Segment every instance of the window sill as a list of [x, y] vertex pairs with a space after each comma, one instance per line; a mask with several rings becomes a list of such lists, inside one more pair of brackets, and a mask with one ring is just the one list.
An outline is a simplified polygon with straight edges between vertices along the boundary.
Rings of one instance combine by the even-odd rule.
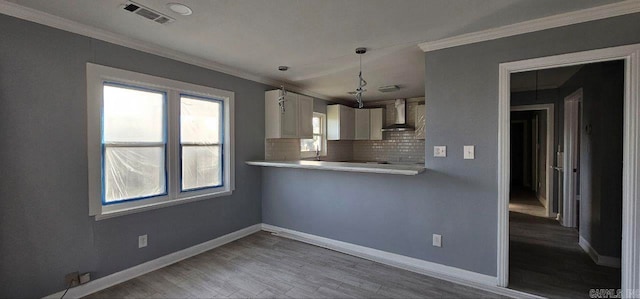
[[129, 208], [125, 208], [117, 210], [106, 212], [95, 216], [95, 221], [97, 221], [111, 218], [137, 213], [167, 207], [213, 198], [218, 197], [227, 196], [231, 195], [233, 191], [222, 191], [217, 193], [209, 194], [198, 195], [189, 197], [180, 198], [167, 201], [138, 206]]
[[[300, 157], [303, 159], [311, 158], [315, 158], [316, 157], [316, 153], [314, 152], [301, 152]], [[322, 153], [321, 151], [320, 155], [321, 159], [323, 157], [326, 157], [326, 153]]]

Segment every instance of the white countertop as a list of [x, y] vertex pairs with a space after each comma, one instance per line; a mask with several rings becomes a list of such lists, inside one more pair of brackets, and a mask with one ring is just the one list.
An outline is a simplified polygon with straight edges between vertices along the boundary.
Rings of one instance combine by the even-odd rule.
[[298, 160], [296, 161], [246, 161], [248, 165], [271, 167], [291, 168], [324, 170], [352, 172], [375, 173], [385, 174], [408, 175], [416, 175], [425, 171], [425, 167], [421, 164], [410, 165], [402, 164], [387, 164], [365, 163], [343, 162], [311, 161], [313, 160]]

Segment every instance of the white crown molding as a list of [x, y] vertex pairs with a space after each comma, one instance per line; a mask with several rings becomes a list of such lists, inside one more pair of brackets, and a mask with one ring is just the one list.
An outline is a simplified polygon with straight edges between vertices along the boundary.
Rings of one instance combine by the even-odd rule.
[[[47, 26], [96, 39], [148, 53], [208, 69], [226, 74], [260, 83], [277, 87], [283, 84], [283, 82], [260, 76], [212, 61], [187, 54], [151, 43], [128, 37], [91, 26], [83, 24], [11, 2], [4, 0], [0, 0], [0, 13]], [[324, 95], [309, 91], [289, 83], [283, 85], [289, 90], [307, 95], [316, 98], [332, 101], [332, 99]]]
[[640, 1], [636, 0], [627, 0], [619, 2], [591, 8], [564, 13], [522, 22], [481, 31], [464, 34], [456, 36], [428, 42], [420, 43], [419, 47], [425, 52], [433, 51], [448, 48], [491, 40], [528, 33], [586, 22], [640, 12]]

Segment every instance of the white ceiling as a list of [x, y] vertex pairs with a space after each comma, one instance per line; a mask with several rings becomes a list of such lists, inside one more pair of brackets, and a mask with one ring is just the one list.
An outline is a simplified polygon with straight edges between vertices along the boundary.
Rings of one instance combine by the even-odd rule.
[[[501, 26], [561, 13], [611, 3], [618, 0], [404, 0], [266, 0], [262, 1], [242, 0], [136, 0], [141, 4], [173, 17], [177, 21], [167, 25], [161, 25], [118, 8], [126, 0], [9, 0], [21, 5], [81, 23], [174, 50], [259, 76], [273, 79], [336, 99], [353, 99], [347, 92], [355, 89], [357, 83], [358, 57], [354, 51], [356, 47], [366, 47], [370, 50], [363, 57], [363, 75], [369, 84], [364, 99], [369, 101], [424, 96], [424, 53], [417, 47], [418, 43]], [[169, 2], [178, 2], [188, 5], [195, 12], [190, 16], [184, 16], [171, 12], [165, 5]], [[376, 90], [379, 86], [394, 84], [403, 86], [398, 92], [381, 93]], [[291, 69], [284, 73], [277, 70], [278, 65], [287, 65]]]

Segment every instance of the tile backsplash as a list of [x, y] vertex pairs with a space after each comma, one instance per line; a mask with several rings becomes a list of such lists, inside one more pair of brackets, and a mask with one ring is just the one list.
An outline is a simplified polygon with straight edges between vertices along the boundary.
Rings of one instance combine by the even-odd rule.
[[338, 141], [327, 141], [327, 155], [325, 159], [327, 161], [349, 161], [354, 160], [353, 155], [353, 145], [354, 141], [348, 140], [340, 140]]
[[[425, 160], [425, 143], [423, 139], [415, 139], [414, 132], [388, 132], [384, 133], [384, 140], [355, 140], [327, 141], [327, 156], [322, 159], [329, 161], [378, 161], [401, 162], [414, 162], [423, 163]], [[265, 142], [265, 160], [279, 161], [296, 160], [301, 160], [299, 139], [267, 139]]]
[[418, 162], [423, 163], [425, 160], [425, 141], [422, 139], [415, 139], [415, 134], [412, 130], [407, 132], [388, 132], [384, 133], [383, 140], [359, 140], [353, 141], [353, 160], [362, 161], [379, 161], [402, 162]]
[[301, 157], [300, 152], [300, 143], [299, 139], [265, 139], [265, 160], [277, 161], [281, 161], [300, 160]]

